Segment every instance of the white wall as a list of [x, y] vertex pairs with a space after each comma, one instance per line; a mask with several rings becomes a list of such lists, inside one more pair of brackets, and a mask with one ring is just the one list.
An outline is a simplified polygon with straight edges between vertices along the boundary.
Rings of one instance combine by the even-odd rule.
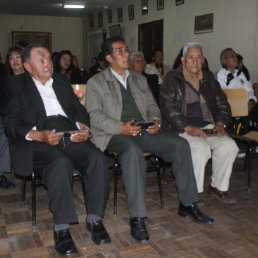
[[82, 19], [83, 18], [69, 17], [38, 16], [20, 15], [14, 15], [0, 14], [0, 51], [2, 54], [3, 61], [5, 61], [5, 56], [7, 52], [8, 48], [12, 46], [12, 31], [24, 31], [47, 32], [52, 32], [52, 52], [56, 51], [60, 51], [65, 49], [69, 49], [74, 55], [78, 56], [79, 60], [82, 60]]
[[[243, 56], [245, 64], [249, 70], [253, 81], [258, 81], [258, 62], [257, 58], [258, 42], [258, 32], [257, 23], [258, 11], [257, 0], [185, 0], [183, 5], [175, 6], [175, 0], [164, 0], [165, 4], [165, 9], [157, 12], [156, 4], [156, 0], [149, 0], [149, 10], [148, 15], [141, 15], [141, 0], [123, 0], [112, 7], [113, 22], [108, 24], [107, 21], [107, 13], [104, 9], [104, 27], [106, 30], [110, 26], [117, 24], [117, 7], [123, 7], [123, 21], [120, 25], [122, 29], [123, 36], [131, 50], [137, 50], [138, 44], [138, 24], [146, 23], [152, 21], [162, 19], [164, 20], [164, 45], [165, 63], [170, 65], [172, 64], [180, 49], [187, 41], [198, 41], [204, 44], [204, 53], [209, 62], [210, 68], [214, 72], [220, 68], [219, 56], [222, 49], [227, 47], [231, 47]], [[200, 15], [207, 14], [214, 13], [213, 33], [194, 34], [194, 17]], [[135, 19], [130, 22], [128, 18], [128, 5], [134, 3]], [[97, 12], [94, 15], [94, 22], [95, 28], [92, 30], [97, 30]], [[94, 42], [94, 44], [100, 44], [100, 42]]]

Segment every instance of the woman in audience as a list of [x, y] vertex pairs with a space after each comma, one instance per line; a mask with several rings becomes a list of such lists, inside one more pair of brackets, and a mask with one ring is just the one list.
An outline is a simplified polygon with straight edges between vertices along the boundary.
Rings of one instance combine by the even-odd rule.
[[70, 51], [68, 50], [64, 50], [60, 52], [57, 57], [56, 60], [55, 64], [54, 69], [55, 72], [60, 73], [67, 75], [68, 78], [70, 78], [71, 64], [72, 55]]
[[72, 55], [70, 51], [68, 50], [62, 50], [57, 57], [56, 62], [54, 66], [54, 72], [59, 73], [65, 74], [70, 80], [71, 84], [81, 84], [85, 83], [85, 82], [82, 77], [79, 69], [72, 64]]
[[6, 60], [5, 64], [6, 74], [7, 76], [16, 75], [23, 73], [24, 73], [24, 68], [22, 62], [21, 54], [22, 50], [20, 47], [15, 47], [13, 48], [9, 48], [6, 56]]

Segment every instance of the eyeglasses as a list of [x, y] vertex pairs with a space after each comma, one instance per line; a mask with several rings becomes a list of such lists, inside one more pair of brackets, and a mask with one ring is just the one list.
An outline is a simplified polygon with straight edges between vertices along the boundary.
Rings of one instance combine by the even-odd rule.
[[113, 49], [113, 53], [115, 53], [122, 54], [126, 52], [129, 53], [130, 51], [128, 47], [124, 47], [126, 48], [120, 47], [122, 48]]

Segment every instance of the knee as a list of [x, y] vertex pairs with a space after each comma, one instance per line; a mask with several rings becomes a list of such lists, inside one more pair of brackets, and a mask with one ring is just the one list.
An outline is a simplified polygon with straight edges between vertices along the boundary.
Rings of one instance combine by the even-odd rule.
[[227, 157], [231, 156], [231, 155], [235, 157], [237, 154], [239, 150], [238, 146], [236, 145], [235, 141], [228, 137], [225, 137], [224, 142], [218, 150], [218, 154], [222, 155], [223, 156], [227, 156]]
[[205, 140], [199, 139], [201, 140], [196, 142], [192, 145], [194, 146], [190, 146], [191, 150], [191, 155], [194, 157], [205, 157], [207, 161], [210, 157], [211, 159], [211, 150], [209, 146], [208, 145]]

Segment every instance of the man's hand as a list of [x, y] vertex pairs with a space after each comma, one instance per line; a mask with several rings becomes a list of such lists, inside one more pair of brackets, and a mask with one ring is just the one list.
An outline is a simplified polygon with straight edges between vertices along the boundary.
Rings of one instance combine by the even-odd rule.
[[217, 133], [219, 137], [223, 137], [223, 136], [227, 135], [227, 133], [223, 127], [224, 126], [219, 125], [215, 125], [214, 129], [213, 129], [216, 133], [217, 131]]
[[89, 127], [86, 124], [79, 122], [79, 125], [80, 131], [77, 133], [78, 132], [71, 134], [70, 139], [72, 142], [83, 142], [87, 141], [90, 135]]
[[150, 134], [154, 134], [158, 133], [159, 129], [160, 131], [160, 126], [157, 120], [157, 117], [154, 117], [153, 122], [154, 120], [155, 124], [151, 126], [150, 125], [146, 131]]
[[251, 100], [249, 101], [248, 102], [248, 110], [249, 112], [254, 108], [255, 104], [255, 102]]
[[89, 130], [84, 130], [80, 131], [81, 132], [71, 134], [70, 139], [73, 142], [84, 142], [88, 140], [90, 132], [89, 134]]
[[184, 130], [190, 135], [193, 136], [199, 136], [204, 139], [208, 138], [207, 137], [206, 133], [201, 129], [198, 127], [193, 126], [189, 125], [187, 126], [186, 126]]
[[61, 132], [56, 133], [56, 131], [54, 130], [47, 130], [40, 132], [42, 131], [31, 130], [28, 135], [28, 136], [30, 139], [42, 142], [44, 142], [50, 145], [54, 146], [58, 144], [63, 136], [63, 133]]
[[139, 126], [133, 126], [134, 120], [129, 120], [131, 121], [124, 122], [121, 128], [121, 134], [127, 135], [130, 136], [134, 136], [138, 135], [141, 131], [141, 127]]

